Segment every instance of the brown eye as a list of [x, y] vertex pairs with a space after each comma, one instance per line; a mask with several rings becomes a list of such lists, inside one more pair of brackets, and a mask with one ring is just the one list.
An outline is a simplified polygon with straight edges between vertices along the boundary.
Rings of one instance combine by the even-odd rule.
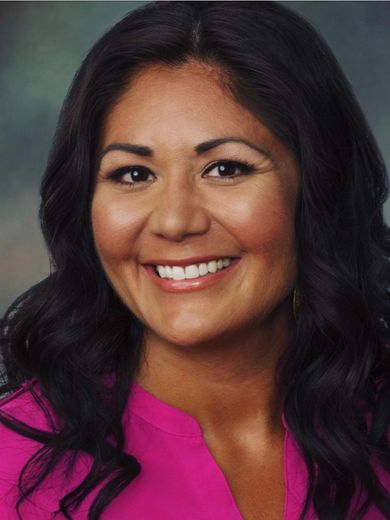
[[[204, 173], [209, 177], [218, 178], [234, 178], [239, 176], [248, 174], [254, 170], [254, 166], [250, 164], [242, 162], [236, 161], [220, 161], [210, 166]], [[210, 174], [210, 172], [214, 171], [217, 173], [215, 174]]]
[[125, 184], [135, 184], [143, 182], [147, 182], [152, 174], [147, 168], [140, 166], [133, 166], [131, 167], [127, 166], [118, 169], [113, 172], [109, 177], [113, 180]]

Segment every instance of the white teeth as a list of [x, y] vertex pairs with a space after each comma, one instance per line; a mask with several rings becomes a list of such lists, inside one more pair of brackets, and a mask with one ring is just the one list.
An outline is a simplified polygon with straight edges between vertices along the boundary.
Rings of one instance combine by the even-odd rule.
[[177, 266], [173, 266], [172, 269], [172, 278], [175, 280], [181, 280], [185, 279], [185, 272], [183, 267]]
[[193, 264], [185, 267], [177, 266], [164, 266], [160, 265], [156, 266], [156, 270], [161, 278], [165, 278], [177, 280], [193, 279], [207, 275], [209, 273], [214, 273], [230, 265], [232, 259], [228, 258], [223, 258], [211, 261], [207, 263], [201, 263], [197, 265]]
[[207, 264], [206, 263], [202, 263], [200, 264], [199, 265], [199, 272], [200, 276], [203, 276], [207, 274], [208, 272]]
[[208, 262], [208, 271], [212, 273], [215, 273], [217, 270], [217, 262], [215, 261], [212, 261]]
[[185, 278], [188, 279], [198, 278], [199, 276], [199, 270], [197, 266], [195, 265], [185, 266]]
[[157, 270], [161, 278], [165, 278], [167, 277], [166, 272], [166, 268], [162, 266], [157, 266]]

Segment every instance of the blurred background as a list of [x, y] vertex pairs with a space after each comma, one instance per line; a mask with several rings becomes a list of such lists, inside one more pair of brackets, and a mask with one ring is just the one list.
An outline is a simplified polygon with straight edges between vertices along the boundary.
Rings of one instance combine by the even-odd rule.
[[[90, 47], [102, 33], [127, 13], [147, 2], [117, 2], [113, 1], [91, 2], [20, 2], [0, 2], [0, 172], [1, 180], [0, 203], [0, 314], [22, 292], [48, 274], [48, 260], [38, 224], [39, 184], [61, 105], [73, 76]], [[324, 2], [282, 2], [308, 19], [328, 42], [353, 86], [355, 93], [363, 108], [389, 168], [390, 160], [390, 109], [389, 96], [390, 74], [390, 2]], [[386, 220], [390, 223], [390, 202], [386, 206]]]

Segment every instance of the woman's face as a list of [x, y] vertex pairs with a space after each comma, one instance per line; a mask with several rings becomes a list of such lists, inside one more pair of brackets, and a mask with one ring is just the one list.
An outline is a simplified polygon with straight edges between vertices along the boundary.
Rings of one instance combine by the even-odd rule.
[[[126, 305], [145, 325], [148, 332], [165, 341], [183, 345], [195, 344], [261, 326], [271, 314], [290, 307], [289, 295], [293, 287], [296, 273], [294, 242], [294, 216], [299, 177], [293, 156], [252, 114], [234, 101], [220, 85], [216, 70], [193, 61], [177, 67], [152, 65], [138, 72], [131, 85], [108, 114], [102, 136], [102, 155], [92, 205], [92, 223], [96, 248], [110, 283]], [[161, 278], [155, 269], [157, 264], [163, 277], [169, 274], [177, 279]]]

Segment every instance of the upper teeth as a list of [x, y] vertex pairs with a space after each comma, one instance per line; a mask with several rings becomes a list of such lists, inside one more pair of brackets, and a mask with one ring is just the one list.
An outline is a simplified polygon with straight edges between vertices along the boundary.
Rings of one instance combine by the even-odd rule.
[[207, 275], [209, 273], [214, 273], [218, 270], [220, 270], [230, 265], [232, 259], [228, 258], [220, 258], [222, 259], [215, 260], [205, 263], [195, 264], [184, 267], [178, 266], [167, 266], [157, 265], [156, 267], [157, 271], [161, 278], [167, 278], [177, 280], [192, 279]]

